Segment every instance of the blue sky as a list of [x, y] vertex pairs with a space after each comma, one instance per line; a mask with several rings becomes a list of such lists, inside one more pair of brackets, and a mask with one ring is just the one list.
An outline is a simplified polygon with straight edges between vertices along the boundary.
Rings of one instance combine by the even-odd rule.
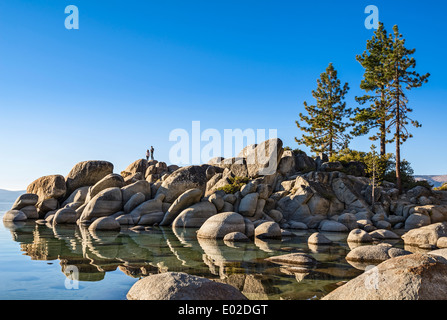
[[[303, 110], [303, 101], [314, 103], [310, 93], [316, 86], [316, 79], [332, 61], [342, 81], [350, 84], [351, 89], [347, 97], [348, 106], [355, 107], [355, 96], [363, 94], [359, 88], [364, 69], [355, 60], [356, 54], [362, 53], [373, 32], [364, 27], [366, 5], [376, 5], [380, 11], [380, 19], [389, 31], [396, 23], [407, 40], [408, 47], [416, 48], [417, 72], [432, 74], [428, 84], [409, 93], [410, 105], [414, 110], [413, 117], [423, 124], [423, 128], [411, 130], [415, 137], [402, 146], [403, 157], [411, 162], [416, 174], [447, 174], [446, 161], [447, 151], [445, 139], [442, 133], [447, 115], [446, 101], [447, 85], [445, 55], [447, 51], [445, 15], [447, 4], [440, 1], [305, 1], [254, 1], [250, 0], [202, 1], [108, 1], [62, 0], [42, 1], [2, 0], [0, 9], [0, 188], [20, 190], [40, 176], [51, 174], [66, 175], [77, 162], [96, 159], [112, 161], [118, 173], [136, 159], [143, 158], [148, 147], [154, 145], [157, 160], [169, 162], [169, 151], [174, 143], [169, 141], [169, 133], [178, 127], [191, 131], [192, 121], [200, 121], [202, 130], [213, 128], [223, 133], [223, 129], [276, 129], [284, 144], [296, 148], [294, 137], [301, 135], [294, 122]], [[75, 4], [79, 9], [79, 30], [66, 30], [64, 8]], [[353, 149], [368, 151], [371, 143], [367, 138], [357, 138], [350, 144]]]

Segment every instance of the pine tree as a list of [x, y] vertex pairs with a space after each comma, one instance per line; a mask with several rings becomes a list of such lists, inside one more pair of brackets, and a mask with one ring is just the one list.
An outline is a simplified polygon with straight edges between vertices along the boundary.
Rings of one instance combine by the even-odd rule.
[[307, 126], [302, 125], [298, 120], [296, 123], [297, 127], [309, 135], [303, 134], [301, 139], [295, 138], [296, 142], [310, 147], [312, 152], [319, 153], [329, 153], [330, 158], [335, 151], [346, 148], [350, 138], [349, 134], [345, 133], [346, 129], [352, 125], [345, 120], [352, 114], [352, 110], [346, 107], [345, 96], [349, 89], [348, 82], [341, 86], [341, 82], [337, 77], [337, 72], [331, 62], [325, 72], [326, 73], [322, 73], [317, 81], [317, 89], [312, 91], [312, 95], [316, 101], [316, 105], [309, 105], [304, 101], [304, 106], [309, 116], [299, 114], [301, 122], [305, 122]]
[[411, 119], [408, 115], [413, 111], [408, 106], [408, 99], [404, 91], [419, 87], [428, 82], [430, 74], [420, 75], [413, 70], [416, 66], [416, 60], [411, 56], [415, 53], [415, 49], [407, 49], [405, 46], [405, 40], [400, 32], [397, 25], [393, 27], [394, 35], [392, 46], [387, 61], [386, 69], [387, 73], [391, 80], [389, 91], [390, 103], [390, 114], [392, 118], [390, 125], [395, 129], [394, 138], [396, 146], [395, 159], [396, 157], [396, 178], [397, 186], [400, 192], [402, 191], [401, 166], [401, 146], [407, 139], [412, 137], [406, 126], [411, 123], [415, 127], [420, 127], [421, 125], [418, 121]]
[[386, 154], [386, 144], [393, 141], [387, 139], [387, 133], [390, 133], [387, 123], [391, 118], [388, 112], [389, 104], [389, 100], [387, 94], [387, 89], [391, 80], [386, 70], [387, 62], [392, 44], [392, 36], [387, 34], [383, 24], [379, 22], [379, 26], [371, 40], [367, 40], [367, 47], [365, 52], [361, 55], [357, 55], [356, 59], [362, 66], [365, 69], [364, 78], [361, 82], [360, 87], [368, 93], [361, 97], [356, 97], [357, 102], [363, 105], [370, 101], [370, 106], [365, 108], [356, 108], [354, 112], [355, 115], [353, 119], [355, 125], [352, 134], [358, 136], [367, 134], [373, 129], [378, 128], [378, 133], [369, 138], [373, 141], [380, 140], [380, 153], [382, 156]]

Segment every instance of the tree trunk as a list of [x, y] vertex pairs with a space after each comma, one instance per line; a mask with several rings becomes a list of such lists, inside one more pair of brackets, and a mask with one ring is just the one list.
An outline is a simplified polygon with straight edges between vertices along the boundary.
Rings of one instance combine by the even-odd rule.
[[398, 190], [400, 195], [402, 192], [401, 170], [400, 161], [401, 163], [400, 154], [400, 127], [401, 123], [400, 114], [400, 99], [399, 86], [399, 82], [397, 79], [396, 94], [396, 181]]
[[386, 153], [386, 117], [385, 102], [385, 98], [384, 87], [382, 87], [381, 98], [381, 110], [380, 129], [380, 153], [383, 157]]

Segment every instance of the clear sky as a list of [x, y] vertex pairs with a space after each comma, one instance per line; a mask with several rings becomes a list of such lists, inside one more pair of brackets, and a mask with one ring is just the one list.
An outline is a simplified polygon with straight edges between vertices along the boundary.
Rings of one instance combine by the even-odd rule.
[[[365, 28], [365, 7], [372, 4], [379, 8], [380, 18], [390, 32], [396, 23], [407, 40], [408, 47], [416, 48], [417, 72], [432, 74], [429, 83], [409, 93], [410, 105], [414, 110], [413, 117], [424, 125], [421, 129], [411, 129], [415, 137], [402, 146], [403, 157], [411, 162], [416, 174], [447, 174], [447, 144], [443, 133], [447, 117], [447, 65], [444, 60], [447, 50], [445, 14], [447, 2], [437, 0], [415, 1], [402, 0], [384, 1], [288, 1], [236, 0], [214, 1], [205, 0], [135, 1], [48, 0], [44, 1], [1, 0], [0, 9], [0, 189], [21, 190], [38, 177], [50, 174], [66, 175], [77, 162], [88, 160], [107, 160], [113, 162], [118, 173], [134, 160], [145, 157], [145, 150], [153, 144], [157, 160], [169, 162], [169, 151], [175, 143], [169, 141], [169, 132], [180, 127], [191, 132], [192, 121], [200, 121], [201, 129], [213, 128], [223, 133], [223, 129], [276, 129], [284, 144], [296, 148], [294, 137], [301, 135], [294, 122], [304, 110], [303, 101], [314, 102], [310, 91], [316, 87], [316, 79], [332, 61], [342, 81], [351, 84], [347, 100], [349, 106], [356, 107], [354, 96], [363, 94], [359, 88], [364, 69], [355, 60], [356, 55], [362, 53], [373, 32]], [[79, 10], [79, 30], [67, 30], [64, 25], [67, 15], [64, 11], [67, 5], [76, 5]], [[367, 151], [372, 143], [365, 138], [356, 138], [350, 148]]]

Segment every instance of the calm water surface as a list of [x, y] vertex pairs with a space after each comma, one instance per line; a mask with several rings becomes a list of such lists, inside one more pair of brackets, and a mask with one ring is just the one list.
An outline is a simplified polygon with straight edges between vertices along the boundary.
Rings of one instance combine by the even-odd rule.
[[[0, 222], [0, 300], [43, 299], [84, 299], [117, 300], [126, 299], [127, 292], [138, 279], [148, 275], [168, 271], [177, 271], [205, 277], [230, 284], [238, 288], [250, 299], [266, 300], [286, 299], [293, 300], [318, 299], [336, 288], [336, 283], [352, 279], [363, 272], [356, 269], [346, 262], [345, 257], [350, 250], [346, 242], [347, 235], [330, 233], [324, 234], [335, 243], [329, 247], [309, 247], [306, 240], [312, 231], [292, 231], [295, 236], [273, 241], [257, 241], [243, 244], [227, 244], [222, 241], [198, 241], [196, 237], [196, 229], [176, 229], [156, 227], [138, 233], [124, 228], [118, 233], [112, 232], [92, 233], [75, 225], [67, 225], [55, 227], [38, 225], [33, 222], [6, 224]], [[314, 269], [306, 269], [281, 266], [265, 261], [267, 257], [301, 251], [311, 255], [319, 262]], [[77, 270], [80, 282], [75, 283], [69, 279], [70, 270]], [[0, 216], [12, 207], [12, 203], [0, 203]]]

